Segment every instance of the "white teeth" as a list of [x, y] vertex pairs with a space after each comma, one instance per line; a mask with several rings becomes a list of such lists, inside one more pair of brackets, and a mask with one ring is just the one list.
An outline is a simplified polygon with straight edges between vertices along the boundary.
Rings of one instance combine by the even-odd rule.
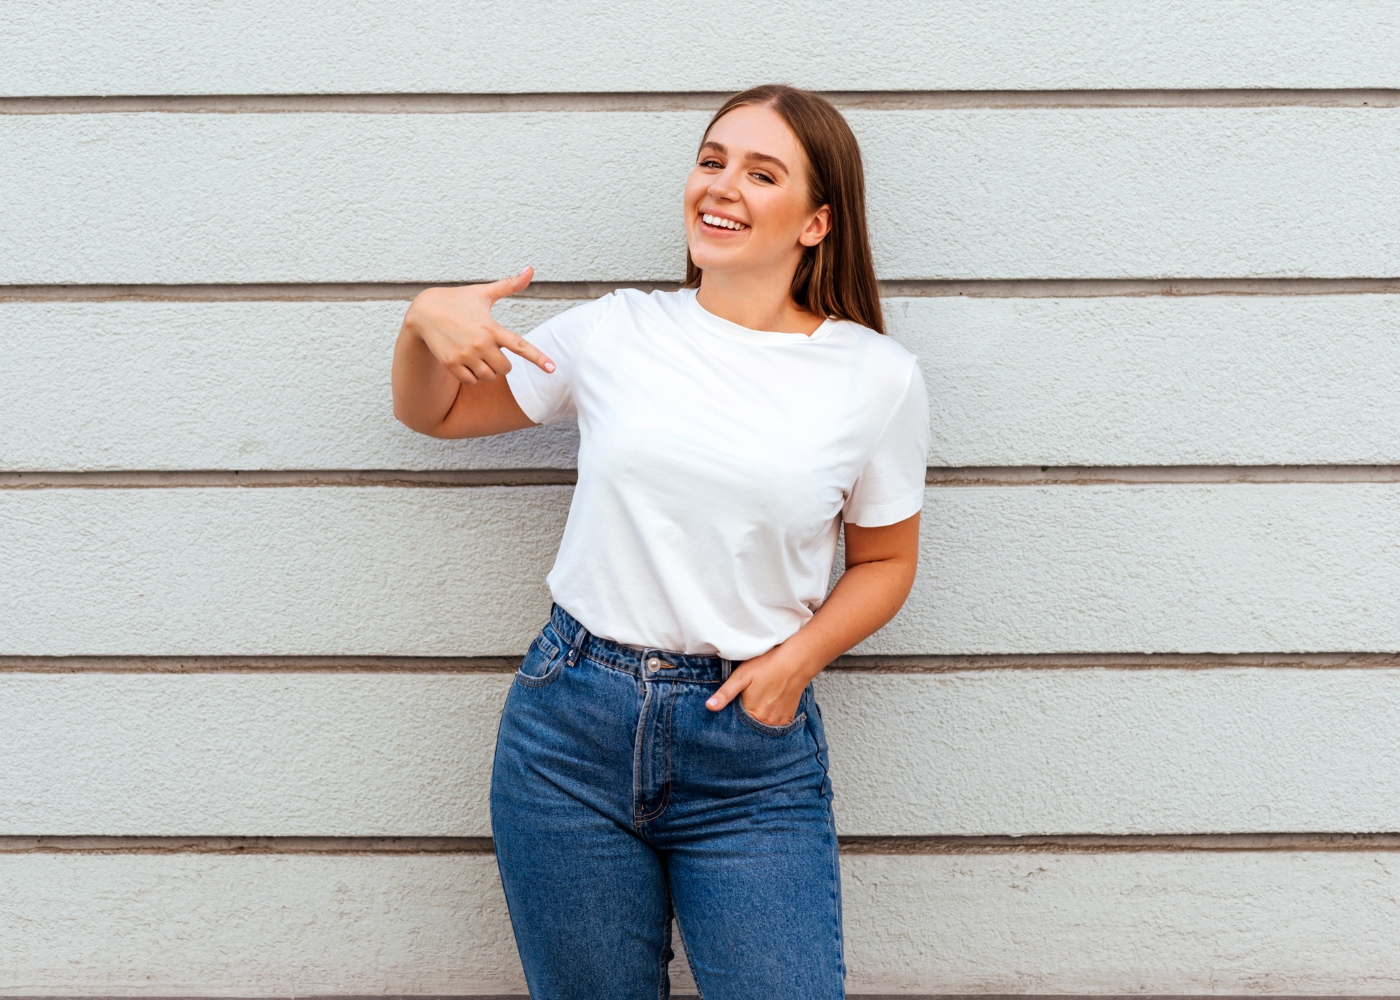
[[701, 219], [708, 224], [734, 230], [738, 230], [744, 228], [742, 225], [712, 214], [704, 213]]

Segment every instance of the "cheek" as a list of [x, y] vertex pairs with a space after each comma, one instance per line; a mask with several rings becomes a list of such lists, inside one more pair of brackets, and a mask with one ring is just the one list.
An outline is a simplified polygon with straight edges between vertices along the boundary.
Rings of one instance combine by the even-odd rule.
[[769, 190], [755, 193], [749, 200], [752, 220], [756, 223], [755, 229], [762, 231], [765, 237], [786, 242], [797, 237], [801, 230], [805, 215], [805, 207], [801, 199], [793, 196], [790, 192]]
[[683, 193], [683, 205], [688, 212], [697, 205], [707, 186], [704, 176], [698, 177], [692, 174], [687, 180]]

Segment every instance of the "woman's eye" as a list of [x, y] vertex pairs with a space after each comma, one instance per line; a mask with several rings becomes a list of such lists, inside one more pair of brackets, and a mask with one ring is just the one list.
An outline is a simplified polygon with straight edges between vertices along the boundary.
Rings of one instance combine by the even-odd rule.
[[704, 159], [698, 164], [702, 167], [718, 169], [722, 168], [722, 164], [718, 161], [713, 159]]
[[756, 179], [769, 184], [774, 183], [773, 179], [768, 175], [761, 173], [754, 173], [752, 176]]

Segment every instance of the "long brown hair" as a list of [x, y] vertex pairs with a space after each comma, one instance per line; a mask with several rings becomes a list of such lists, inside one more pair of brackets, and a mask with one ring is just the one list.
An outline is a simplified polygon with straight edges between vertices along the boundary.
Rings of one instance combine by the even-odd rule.
[[[832, 229], [816, 247], [806, 247], [793, 279], [790, 294], [799, 306], [817, 315], [853, 321], [884, 334], [884, 323], [866, 224], [864, 172], [859, 144], [841, 113], [817, 93], [784, 85], [762, 85], [732, 96], [711, 118], [701, 142], [719, 119], [737, 107], [754, 105], [770, 107], [781, 116], [801, 144], [808, 160], [808, 179], [812, 206], [830, 205]], [[702, 273], [687, 251], [685, 288], [699, 287]]]

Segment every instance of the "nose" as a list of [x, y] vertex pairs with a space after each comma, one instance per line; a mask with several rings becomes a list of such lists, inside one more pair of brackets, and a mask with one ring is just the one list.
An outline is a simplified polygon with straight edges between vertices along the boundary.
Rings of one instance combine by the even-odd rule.
[[737, 201], [739, 196], [735, 179], [735, 174], [728, 168], [713, 177], [707, 190], [710, 195], [718, 200]]

